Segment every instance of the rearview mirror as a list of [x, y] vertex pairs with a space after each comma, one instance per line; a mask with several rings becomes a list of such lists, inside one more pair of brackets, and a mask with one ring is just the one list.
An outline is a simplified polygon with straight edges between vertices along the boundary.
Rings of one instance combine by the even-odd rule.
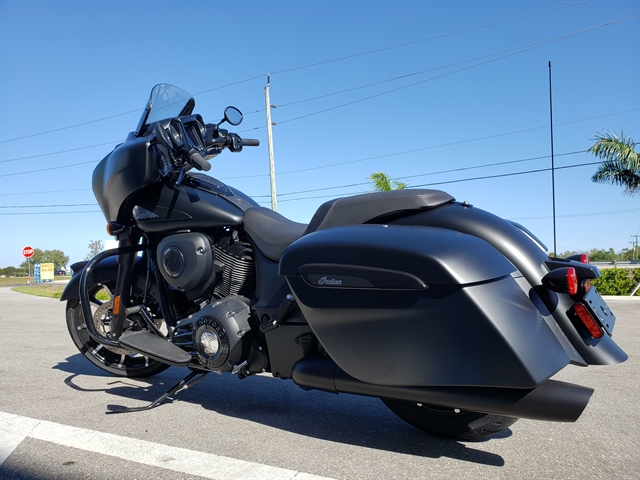
[[243, 115], [240, 110], [232, 106], [228, 106], [224, 112], [224, 121], [225, 121], [234, 126], [239, 125], [243, 119]]

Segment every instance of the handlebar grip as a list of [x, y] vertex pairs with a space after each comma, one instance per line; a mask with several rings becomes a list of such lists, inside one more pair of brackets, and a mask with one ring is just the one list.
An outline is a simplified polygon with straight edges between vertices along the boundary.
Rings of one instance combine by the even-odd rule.
[[260, 145], [260, 141], [257, 139], [252, 139], [242, 138], [242, 142], [243, 146], [258, 146]]
[[189, 154], [189, 162], [199, 170], [209, 171], [211, 169], [211, 165], [197, 150], [193, 149]]

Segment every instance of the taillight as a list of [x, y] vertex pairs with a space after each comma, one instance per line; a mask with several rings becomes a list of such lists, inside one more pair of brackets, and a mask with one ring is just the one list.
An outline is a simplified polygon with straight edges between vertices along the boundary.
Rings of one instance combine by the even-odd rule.
[[574, 267], [568, 267], [567, 278], [567, 286], [570, 295], [576, 295], [578, 291], [578, 279], [576, 271]]
[[542, 281], [543, 285], [552, 290], [561, 293], [567, 293], [570, 295], [576, 295], [578, 291], [578, 277], [575, 268], [571, 267], [566, 267], [553, 270], [546, 274]]
[[589, 264], [589, 259], [587, 254], [583, 253], [582, 254], [578, 254], [567, 257], [568, 260], [572, 260], [577, 261], [584, 264]]
[[593, 338], [597, 339], [603, 337], [603, 332], [602, 330], [585, 305], [581, 303], [576, 303], [574, 306], [574, 310], [579, 319], [580, 319], [589, 332]]

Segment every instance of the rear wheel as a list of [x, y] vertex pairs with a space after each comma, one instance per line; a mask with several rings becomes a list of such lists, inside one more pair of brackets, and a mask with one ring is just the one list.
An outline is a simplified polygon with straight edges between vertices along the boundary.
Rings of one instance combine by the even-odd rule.
[[387, 399], [382, 399], [386, 406], [399, 417], [413, 426], [428, 433], [460, 440], [479, 440], [494, 435], [510, 426], [519, 419], [516, 418], [463, 410], [440, 406], [430, 405], [407, 401]]
[[[79, 298], [67, 301], [66, 316], [68, 331], [76, 346], [89, 361], [103, 370], [115, 375], [129, 377], [148, 377], [164, 371], [169, 365], [123, 348], [106, 346], [97, 342], [89, 336]], [[99, 332], [106, 335], [109, 331], [113, 305], [111, 284], [93, 284], [88, 290], [93, 317], [91, 320]], [[140, 330], [145, 324], [139, 314], [129, 316], [125, 330]], [[158, 327], [161, 327], [162, 319], [155, 319], [150, 310], [150, 315], [156, 322]]]

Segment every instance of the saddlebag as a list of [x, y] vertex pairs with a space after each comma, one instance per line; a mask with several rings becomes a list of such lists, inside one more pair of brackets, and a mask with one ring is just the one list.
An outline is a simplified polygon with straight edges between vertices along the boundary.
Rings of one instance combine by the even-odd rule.
[[569, 357], [545, 322], [511, 275], [516, 268], [487, 242], [473, 236], [437, 227], [378, 225], [356, 225], [325, 229], [306, 235], [291, 245], [281, 257], [279, 271], [286, 279], [306, 320], [330, 357], [347, 373], [360, 381], [379, 385], [444, 386], [471, 386], [531, 388], [546, 380], [569, 363]]

